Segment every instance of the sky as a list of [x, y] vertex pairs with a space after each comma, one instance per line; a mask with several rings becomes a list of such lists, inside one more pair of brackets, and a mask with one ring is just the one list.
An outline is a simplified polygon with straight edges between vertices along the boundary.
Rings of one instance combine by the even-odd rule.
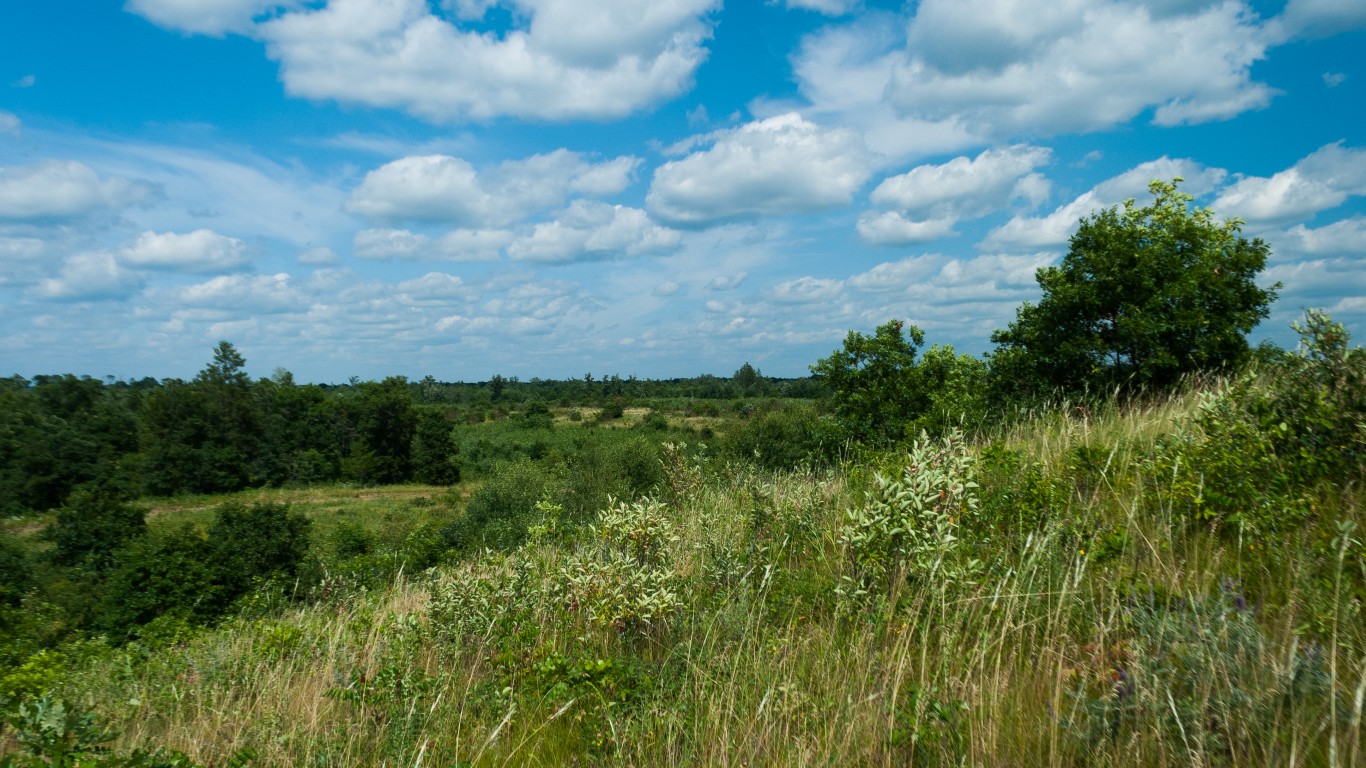
[[221, 339], [235, 344], [255, 377], [286, 368], [300, 381], [333, 382], [398, 375], [452, 381], [626, 375], [659, 378], [731, 373], [747, 361], [769, 376], [804, 376], [852, 330], [867, 332], [894, 317], [921, 327], [928, 342], [980, 355], [1022, 302], [1039, 299], [1035, 270], [1059, 261], [1080, 218], [1133, 197], [1144, 202], [1150, 180], [1183, 177], [1181, 188], [1273, 249], [1261, 283], [1282, 283], [1279, 301], [1252, 339], [1294, 344], [1290, 323], [1307, 307], [1325, 308], [1361, 341], [1366, 325], [1366, 9], [1362, 0], [1051, 0], [726, 0], [0, 0], [0, 376], [67, 373], [114, 378], [193, 377]]

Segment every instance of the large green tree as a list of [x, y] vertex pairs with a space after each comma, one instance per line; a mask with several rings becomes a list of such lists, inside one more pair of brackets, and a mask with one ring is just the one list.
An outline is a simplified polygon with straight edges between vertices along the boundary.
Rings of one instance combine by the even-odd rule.
[[909, 423], [926, 410], [930, 401], [915, 368], [917, 349], [924, 344], [924, 334], [918, 327], [905, 325], [901, 320], [891, 320], [876, 329], [872, 337], [850, 330], [841, 348], [811, 366], [811, 371], [827, 385], [837, 418], [850, 436], [860, 440], [884, 441], [900, 439]]
[[1153, 203], [1139, 208], [1133, 200], [1083, 218], [1060, 265], [1039, 270], [1036, 277], [1043, 294], [1038, 304], [1024, 303], [1011, 326], [992, 335], [1000, 346], [991, 359], [997, 381], [1042, 392], [1170, 387], [1188, 372], [1235, 366], [1249, 354], [1245, 336], [1266, 316], [1279, 286], [1260, 288], [1255, 281], [1270, 252], [1263, 240], [1243, 238], [1239, 219], [1218, 220], [1209, 208], [1190, 207], [1194, 197], [1178, 191], [1179, 179], [1152, 182]]

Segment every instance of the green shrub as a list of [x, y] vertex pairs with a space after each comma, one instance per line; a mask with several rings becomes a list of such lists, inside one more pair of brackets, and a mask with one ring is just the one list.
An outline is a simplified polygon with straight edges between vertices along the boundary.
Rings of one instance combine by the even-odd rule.
[[960, 432], [954, 431], [937, 441], [923, 434], [912, 446], [898, 477], [875, 473], [863, 504], [846, 511], [839, 540], [852, 561], [855, 574], [840, 588], [841, 593], [857, 600], [887, 588], [889, 580], [908, 575], [927, 584], [948, 584], [967, 578], [981, 566], [976, 560], [959, 558], [959, 529], [965, 517], [973, 517], [978, 510], [976, 462]]
[[507, 550], [514, 548], [525, 539], [528, 526], [536, 520], [536, 503], [558, 492], [562, 481], [541, 463], [525, 460], [498, 465], [493, 474], [471, 496], [465, 514], [444, 528], [441, 534], [450, 548], [460, 550], [485, 547]]
[[58, 512], [54, 523], [44, 531], [44, 537], [55, 544], [51, 554], [52, 561], [62, 566], [83, 567], [98, 571], [104, 571], [112, 564], [114, 553], [128, 542], [146, 534], [145, 511], [118, 498], [108, 496], [96, 490], [82, 490], [74, 494], [67, 505]]
[[829, 465], [837, 459], [844, 442], [843, 433], [838, 424], [807, 409], [765, 410], [743, 422], [727, 434], [722, 443], [722, 451], [727, 455], [740, 460], [750, 460], [765, 468], [783, 470], [801, 467]]

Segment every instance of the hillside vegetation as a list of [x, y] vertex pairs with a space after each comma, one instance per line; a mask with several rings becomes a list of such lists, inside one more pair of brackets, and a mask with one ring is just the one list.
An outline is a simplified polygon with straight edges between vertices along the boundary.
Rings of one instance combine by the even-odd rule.
[[[1362, 700], [1366, 684], [1366, 519], [1361, 502], [1363, 357], [1328, 324], [1319, 326], [1300, 355], [1228, 378], [1193, 382], [1173, 396], [1109, 405], [1047, 408], [970, 439], [954, 429], [895, 451], [863, 453], [830, 467], [778, 472], [674, 444], [665, 446], [655, 482], [584, 517], [568, 513], [560, 495], [544, 494], [515, 542], [486, 525], [489, 546], [425, 571], [405, 569], [380, 586], [336, 577], [309, 603], [295, 607], [280, 590], [260, 589], [215, 629], [114, 647], [97, 642], [70, 649], [43, 705], [80, 708], [110, 730], [114, 756], [158, 747], [168, 751], [135, 759], [271, 765], [739, 764], [1254, 765], [1356, 765], [1364, 759]], [[50, 725], [30, 704], [7, 739], [75, 725]]]
[[1024, 307], [985, 361], [925, 342], [923, 331], [894, 319], [813, 364], [814, 380], [771, 381], [746, 364], [730, 380], [410, 383], [400, 378], [339, 388], [298, 387], [286, 373], [253, 383], [226, 341], [196, 381], [107, 386], [64, 376], [0, 390], [0, 479], [11, 514], [0, 535], [0, 766], [389, 765], [1268, 765], [1366, 765], [1362, 707], [1366, 694], [1366, 355], [1327, 314], [1306, 311], [1297, 349], [1249, 348], [1244, 337], [1275, 297], [1252, 282], [1268, 250], [1159, 181], [1152, 207], [1124, 206], [1084, 219], [1061, 266], [1039, 271], [1044, 300]]

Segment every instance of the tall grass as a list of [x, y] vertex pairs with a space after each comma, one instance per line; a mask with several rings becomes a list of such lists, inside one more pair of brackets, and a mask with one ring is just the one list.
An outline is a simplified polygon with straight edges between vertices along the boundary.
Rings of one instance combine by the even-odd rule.
[[[841, 535], [846, 510], [865, 503], [867, 473], [861, 467], [779, 474], [674, 455], [657, 507], [667, 522], [639, 516], [639, 536], [664, 542], [648, 555], [631, 555], [603, 526], [558, 534], [546, 527], [514, 553], [488, 553], [442, 569], [403, 576], [388, 590], [352, 593], [265, 619], [240, 619], [174, 647], [110, 651], [67, 680], [65, 694], [94, 708], [121, 734], [118, 749], [161, 744], [209, 764], [248, 747], [263, 765], [1037, 765], [1361, 765], [1366, 661], [1362, 544], [1366, 518], [1356, 486], [1312, 488], [1316, 516], [1269, 539], [1192, 523], [1171, 500], [1174, 478], [1153, 471], [1155, 446], [1188, 420], [1199, 394], [1191, 391], [1126, 406], [1048, 411], [981, 438], [981, 514], [958, 522], [962, 555], [980, 562], [965, 578], [942, 579], [908, 568], [868, 599], [849, 600], [837, 590], [858, 573]], [[677, 604], [634, 584], [636, 575], [672, 591]], [[597, 592], [573, 585], [589, 577], [607, 580]]]

